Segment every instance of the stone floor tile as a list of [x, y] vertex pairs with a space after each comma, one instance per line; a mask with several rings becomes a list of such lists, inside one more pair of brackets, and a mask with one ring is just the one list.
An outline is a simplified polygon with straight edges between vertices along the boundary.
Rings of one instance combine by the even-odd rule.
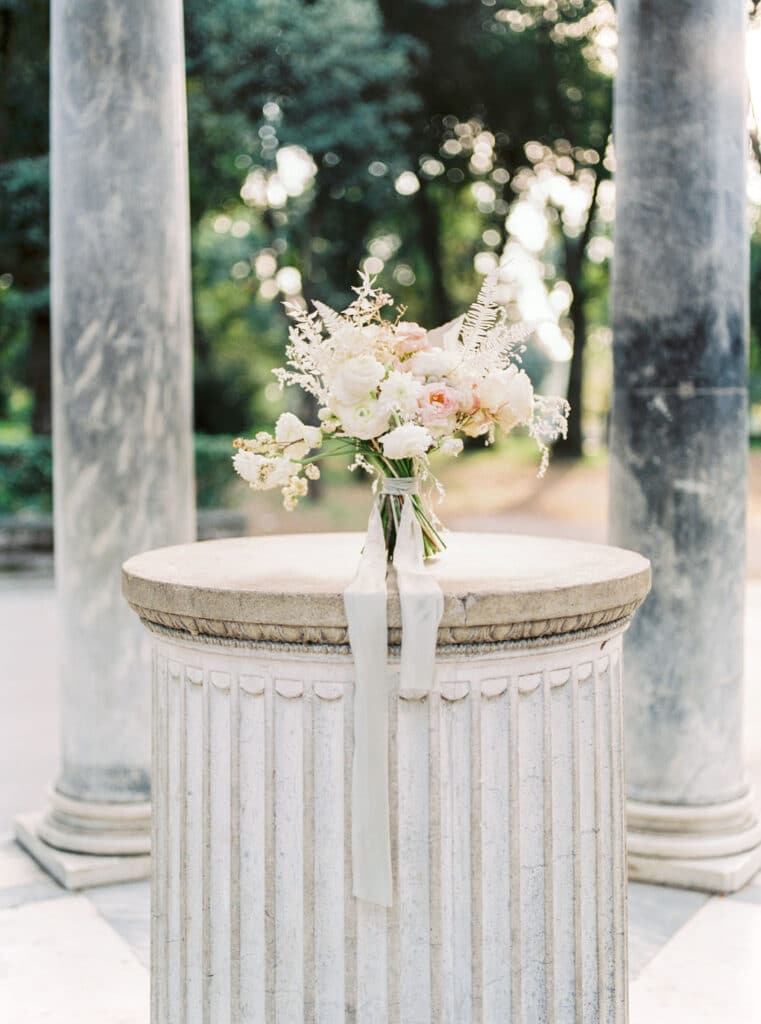
[[15, 909], [0, 911], [0, 1021], [22, 1024], [147, 1024], [149, 1017], [149, 989], [148, 972], [139, 962], [129, 947], [101, 916], [86, 896], [71, 896], [66, 898], [35, 903]]
[[725, 898], [711, 898], [650, 962], [631, 986], [631, 1024], [759, 1024], [761, 1017], [761, 906]]
[[630, 977], [633, 981], [654, 957], [681, 927], [707, 902], [709, 897], [705, 894], [643, 883], [631, 882], [629, 886], [629, 941]]
[[22, 906], [26, 904], [43, 900], [60, 899], [70, 894], [51, 879], [45, 878], [43, 880], [5, 889], [0, 889], [0, 910]]
[[48, 877], [30, 856], [23, 851], [10, 836], [0, 839], [0, 893], [4, 890], [43, 881]]
[[747, 885], [742, 889], [730, 895], [728, 898], [742, 902], [761, 905], [761, 887], [757, 885]]
[[0, 832], [12, 831], [14, 814], [45, 806], [48, 792], [58, 773], [60, 738], [55, 599], [52, 579], [27, 579], [0, 574], [0, 618], [1, 624], [0, 657], [3, 712], [0, 716]]
[[105, 886], [87, 891], [87, 896], [101, 915], [128, 944], [142, 965], [147, 968], [150, 963], [150, 882], [144, 881]]

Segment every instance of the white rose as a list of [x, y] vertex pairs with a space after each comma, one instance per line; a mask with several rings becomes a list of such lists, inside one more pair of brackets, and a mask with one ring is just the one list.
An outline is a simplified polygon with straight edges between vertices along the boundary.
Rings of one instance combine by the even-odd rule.
[[439, 444], [439, 450], [444, 456], [456, 457], [463, 451], [464, 445], [462, 439], [453, 437], [447, 437]]
[[378, 385], [385, 375], [385, 368], [375, 359], [370, 355], [353, 357], [340, 364], [332, 380], [328, 382], [331, 391], [337, 402], [346, 405], [351, 405], [366, 399]]
[[461, 353], [435, 348], [434, 349], [418, 351], [410, 358], [408, 364], [413, 374], [420, 377], [434, 377], [439, 378], [447, 375], [457, 367], [461, 360]]
[[507, 433], [518, 425], [529, 421], [533, 411], [533, 388], [527, 373], [513, 369], [495, 372], [481, 382], [478, 388], [478, 396], [482, 405], [492, 413], [500, 427]]
[[368, 397], [365, 402], [352, 405], [343, 405], [337, 404], [334, 408], [336, 416], [340, 419], [342, 428], [346, 435], [362, 440], [369, 440], [378, 436], [387, 430], [390, 417], [390, 411], [388, 407], [373, 399]]
[[393, 459], [400, 459], [420, 457], [433, 445], [433, 439], [429, 430], [412, 422], [407, 422], [397, 427], [380, 439], [386, 458]]
[[361, 354], [364, 347], [364, 341], [360, 330], [350, 325], [343, 325], [336, 332], [331, 334], [331, 339], [335, 353], [341, 358], [348, 358], [352, 356]]
[[392, 371], [381, 386], [379, 395], [380, 401], [390, 409], [399, 411], [404, 415], [410, 415], [415, 412], [419, 398], [422, 392], [422, 383], [410, 373], [399, 371]]

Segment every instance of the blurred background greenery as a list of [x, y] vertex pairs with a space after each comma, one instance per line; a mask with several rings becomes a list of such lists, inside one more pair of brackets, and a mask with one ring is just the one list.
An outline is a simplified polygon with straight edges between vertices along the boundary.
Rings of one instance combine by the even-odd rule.
[[[610, 372], [608, 281], [614, 202], [611, 106], [616, 40], [614, 9], [603, 0], [185, 0], [194, 305], [195, 416], [199, 503], [210, 507], [227, 501], [229, 438], [273, 421], [285, 402], [269, 371], [282, 360], [287, 328], [281, 300], [302, 297], [345, 306], [359, 265], [367, 269], [408, 308], [407, 317], [434, 327], [467, 307], [485, 273], [500, 267], [501, 296], [511, 317], [538, 323], [526, 366], [541, 390], [567, 393], [573, 409], [568, 439], [555, 456], [598, 458], [605, 444]], [[0, 0], [0, 514], [47, 510], [50, 499], [50, 328], [48, 272], [48, 0]], [[753, 400], [761, 401], [761, 232], [759, 228], [761, 144], [753, 121], [749, 201], [753, 222], [751, 277]]]

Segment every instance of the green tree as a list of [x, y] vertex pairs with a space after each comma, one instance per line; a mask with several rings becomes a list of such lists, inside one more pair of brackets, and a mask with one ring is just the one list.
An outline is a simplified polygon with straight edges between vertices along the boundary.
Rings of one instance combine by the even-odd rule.
[[[553, 320], [538, 329], [540, 343], [527, 354], [538, 373], [573, 344], [568, 383], [573, 410], [567, 452], [581, 452], [584, 357], [599, 359], [584, 343], [607, 322], [607, 269], [612, 201], [609, 143], [614, 12], [608, 0], [222, 0], [185, 0], [195, 319], [196, 424], [200, 429], [236, 431], [271, 418], [274, 411], [270, 368], [281, 360], [286, 330], [280, 299], [298, 294], [340, 305], [347, 300], [357, 265], [365, 262], [408, 308], [408, 316], [433, 325], [463, 311], [485, 271], [502, 265], [504, 299], [510, 315]], [[0, 416], [7, 415], [11, 395], [30, 395], [35, 430], [49, 428], [49, 326], [47, 278], [47, 4], [42, 0], [0, 0]], [[542, 300], [527, 313], [527, 293]], [[757, 338], [758, 311], [754, 302], [752, 317]]]
[[31, 392], [32, 424], [36, 433], [50, 432], [50, 326], [48, 280], [48, 4], [43, 0], [0, 0], [0, 416], [6, 413], [12, 392], [22, 386]]
[[[498, 192], [494, 204], [483, 204], [485, 229], [500, 239], [495, 248], [503, 247], [508, 239], [507, 214], [539, 174], [564, 176], [587, 189], [589, 200], [584, 216], [567, 216], [563, 204], [551, 196], [544, 205], [550, 225], [547, 248], [556, 280], [565, 281], [571, 292], [567, 331], [574, 342], [568, 388], [572, 409], [568, 441], [562, 446], [568, 454], [581, 455], [583, 360], [588, 331], [589, 278], [586, 252], [594, 230], [599, 183], [610, 175], [605, 159], [611, 120], [611, 73], [599, 60], [599, 35], [611, 26], [612, 8], [605, 0], [513, 0], [485, 5], [463, 0], [380, 0], [388, 27], [416, 37], [426, 56], [416, 66], [415, 88], [420, 92], [424, 114], [410, 136], [419, 147], [412, 157], [424, 165], [426, 152], [441, 156], [448, 168], [441, 181], [463, 201], [463, 193], [480, 177]], [[448, 211], [450, 205], [430, 203], [431, 187], [421, 188], [422, 221], [419, 236], [438, 279], [443, 279], [446, 259], [441, 250], [446, 227], [435, 219]], [[480, 125], [495, 138], [489, 160], [474, 162], [473, 132], [457, 134], [462, 125]]]

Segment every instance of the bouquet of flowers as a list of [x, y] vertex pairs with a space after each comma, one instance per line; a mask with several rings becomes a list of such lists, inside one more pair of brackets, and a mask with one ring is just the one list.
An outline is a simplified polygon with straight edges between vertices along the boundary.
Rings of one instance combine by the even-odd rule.
[[251, 439], [235, 440], [234, 469], [255, 489], [281, 488], [286, 509], [291, 510], [307, 492], [308, 481], [319, 478], [318, 461], [328, 456], [351, 455], [353, 468], [361, 468], [374, 476], [374, 490], [380, 489], [381, 514], [388, 553], [393, 552], [403, 501], [410, 500], [422, 530], [426, 558], [445, 548], [439, 525], [428, 500], [433, 489], [443, 492], [431, 469], [431, 455], [457, 456], [463, 449], [463, 437], [484, 437], [487, 444], [494, 442], [496, 429], [508, 433], [518, 426], [526, 427], [542, 453], [540, 473], [546, 469], [550, 445], [566, 431], [569, 408], [565, 399], [537, 397], [527, 374], [519, 364], [531, 326], [508, 324], [504, 308], [495, 301], [495, 282], [487, 278], [474, 304], [464, 316], [431, 331], [403, 319], [404, 310], [397, 307], [395, 319], [385, 319], [383, 312], [393, 300], [363, 273], [354, 300], [341, 314], [316, 301], [312, 312], [295, 303], [286, 304], [287, 313], [294, 320], [287, 349], [287, 366], [274, 371], [282, 387], [295, 384], [317, 400], [320, 426], [307, 425], [289, 411], [280, 415], [273, 433], [261, 432]]

